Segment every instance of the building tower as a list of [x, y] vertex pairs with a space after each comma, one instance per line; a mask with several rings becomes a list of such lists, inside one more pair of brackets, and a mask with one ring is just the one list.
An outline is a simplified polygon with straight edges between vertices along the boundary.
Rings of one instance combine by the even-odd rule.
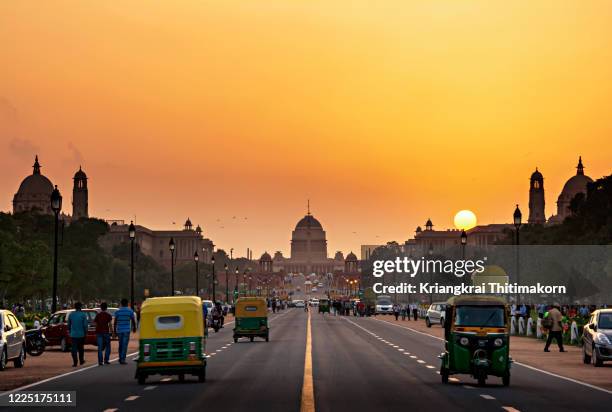
[[543, 175], [536, 169], [531, 176], [530, 180], [529, 201], [529, 213], [528, 224], [543, 224], [546, 222], [545, 213], [545, 200], [543, 180]]
[[80, 166], [79, 171], [77, 171], [74, 176], [73, 197], [72, 201], [73, 205], [73, 212], [72, 216], [75, 221], [81, 218], [88, 218], [88, 198], [87, 177]]

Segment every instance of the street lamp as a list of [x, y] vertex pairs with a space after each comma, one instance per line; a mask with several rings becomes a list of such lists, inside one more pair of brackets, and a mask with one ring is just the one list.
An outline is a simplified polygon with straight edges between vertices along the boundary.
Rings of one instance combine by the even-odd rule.
[[174, 281], [174, 265], [175, 247], [175, 243], [173, 238], [171, 238], [169, 242], [169, 247], [171, 254], [171, 296], [174, 296], [175, 292]]
[[461, 235], [462, 254], [462, 259], [465, 259], [465, 250], [467, 242], [467, 235], [465, 231], [466, 230], [462, 230]]
[[195, 267], [196, 271], [195, 278], [195, 291], [196, 291], [195, 295], [198, 296], [199, 296], [199, 256], [197, 251], [195, 251], [194, 256]]
[[[519, 235], [520, 227], [522, 223], [522, 214], [517, 203], [513, 216], [513, 221], [516, 231], [516, 280], [517, 284], [520, 284], [520, 274], [519, 253]], [[515, 299], [517, 306], [519, 303], [519, 295], [517, 292]]]
[[131, 256], [130, 264], [131, 276], [130, 297], [131, 307], [133, 311], [135, 307], [134, 296], [134, 246], [136, 230], [132, 220], [128, 228], [129, 235], [131, 247], [130, 245], [130, 258]]
[[228, 266], [226, 262], [224, 266], [226, 277], [225, 275], [226, 285], [226, 303], [229, 303], [229, 279]]
[[238, 295], [238, 289], [239, 275], [239, 271], [238, 267], [236, 267], [235, 272], [235, 279], [234, 296], [233, 301], [235, 304], [236, 298]]
[[[428, 251], [428, 260], [432, 260], [431, 259], [433, 255], [433, 245], [434, 244], [430, 243]], [[429, 299], [431, 305], [433, 302], [433, 295], [431, 291], [432, 289], [430, 288]], [[433, 271], [430, 271], [430, 287], [432, 283], [433, 285]]]
[[52, 313], [55, 313], [57, 310], [57, 294], [58, 272], [58, 236], [59, 218], [59, 214], [61, 210], [62, 204], [62, 197], [56, 185], [54, 189], [51, 194], [51, 207], [54, 213], [55, 218], [54, 225], [54, 263], [53, 270], [52, 299]]
[[216, 295], [215, 282], [216, 284], [215, 273], [215, 260], [214, 255], [211, 259], [212, 269], [212, 299], [213, 303], [216, 303], [215, 297]]

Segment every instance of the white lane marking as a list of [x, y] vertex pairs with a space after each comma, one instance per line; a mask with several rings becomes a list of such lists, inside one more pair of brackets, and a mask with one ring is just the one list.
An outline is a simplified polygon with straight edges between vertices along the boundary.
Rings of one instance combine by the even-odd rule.
[[[564, 380], [584, 386], [599, 391], [612, 395], [612, 390], [608, 390], [585, 382], [564, 376], [560, 375], [535, 367], [516, 361], [514, 361], [513, 364], [523, 367]], [[407, 327], [395, 324], [374, 318], [369, 318], [372, 320], [411, 331], [415, 333], [423, 335], [437, 340], [444, 341], [444, 339]]]
[[[100, 368], [97, 364], [82, 368], [62, 374], [58, 375], [36, 382], [23, 386], [7, 391], [0, 393], [0, 397], [4, 396], [33, 387], [61, 378], [71, 375], [79, 373], [95, 368]], [[132, 357], [138, 355], [139, 352], [134, 352], [127, 355], [127, 357]], [[111, 364], [112, 363], [118, 360], [118, 357], [110, 360]]]
[[141, 396], [134, 395], [130, 395], [132, 396], [128, 396], [125, 400], [126, 401], [133, 401], [139, 398]]
[[460, 379], [451, 377], [450, 376], [449, 381], [455, 382], [459, 382], [459, 380]]
[[468, 385], [463, 385], [464, 388], [469, 389], [475, 389], [475, 387]]
[[398, 345], [393, 345], [394, 348], [398, 348]]
[[168, 382], [172, 380], [172, 378], [168, 377], [164, 378], [163, 379], [162, 377], [161, 382]]
[[425, 361], [418, 359], [420, 360], [417, 360], [418, 363], [423, 364], [425, 363]]
[[116, 408], [108, 408], [110, 409], [106, 409], [102, 412], [115, 412], [119, 410]]
[[508, 412], [520, 412], [519, 410], [513, 407], [509, 406], [503, 406], [502, 409], [507, 411]]
[[435, 369], [435, 366], [430, 365], [426, 365], [427, 368], [431, 369]]
[[155, 389], [158, 386], [148, 386], [143, 389], [146, 391], [147, 391]]
[[480, 394], [480, 398], [481, 397], [488, 400], [495, 400], [495, 397], [492, 396], [487, 394]]
[[212, 356], [216, 355], [216, 353], [211, 353], [210, 356]]
[[400, 348], [398, 348], [398, 351], [402, 352], [406, 351], [404, 349]]
[[415, 359], [417, 359], [417, 356], [413, 355], [411, 355], [410, 358]]

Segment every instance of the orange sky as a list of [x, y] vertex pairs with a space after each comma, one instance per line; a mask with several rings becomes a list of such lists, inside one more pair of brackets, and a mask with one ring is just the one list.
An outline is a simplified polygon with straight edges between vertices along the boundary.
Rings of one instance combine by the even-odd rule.
[[578, 154], [583, 156], [587, 174], [594, 178], [611, 173], [612, 155], [612, 3], [605, 1], [339, 1], [138, 1], [106, 2], [13, 0], [0, 2], [0, 209], [7, 210], [22, 178], [30, 173], [34, 154], [39, 153], [44, 172], [70, 198], [71, 176], [81, 163], [90, 178], [90, 213], [98, 217], [127, 219], [136, 214], [138, 223], [155, 228], [170, 228], [190, 216], [218, 246], [244, 255], [246, 249], [288, 252], [290, 233], [310, 198], [313, 212], [328, 232], [329, 250], [358, 251], [359, 245], [411, 238], [415, 227], [431, 217], [437, 227], [451, 227], [455, 211], [473, 209], [481, 223], [508, 221], [518, 201], [526, 214], [528, 177], [537, 165], [544, 175], [548, 216], [565, 180], [574, 174]]

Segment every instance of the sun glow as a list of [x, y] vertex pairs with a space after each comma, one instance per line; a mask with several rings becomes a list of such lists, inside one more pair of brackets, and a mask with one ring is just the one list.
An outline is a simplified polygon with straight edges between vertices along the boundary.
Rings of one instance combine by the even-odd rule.
[[476, 226], [477, 222], [476, 215], [472, 211], [468, 210], [462, 210], [457, 212], [454, 218], [454, 224], [457, 229], [466, 230], [470, 229]]

